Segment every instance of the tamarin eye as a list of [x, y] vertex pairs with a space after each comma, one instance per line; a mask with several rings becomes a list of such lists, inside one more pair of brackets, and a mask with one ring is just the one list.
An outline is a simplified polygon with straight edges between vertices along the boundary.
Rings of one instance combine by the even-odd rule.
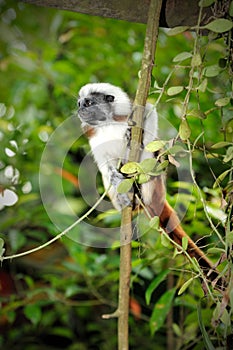
[[106, 102], [113, 102], [114, 100], [114, 96], [110, 95], [106, 95], [105, 98]]
[[94, 102], [90, 99], [85, 99], [85, 101], [83, 105], [84, 107], [88, 107], [94, 104]]

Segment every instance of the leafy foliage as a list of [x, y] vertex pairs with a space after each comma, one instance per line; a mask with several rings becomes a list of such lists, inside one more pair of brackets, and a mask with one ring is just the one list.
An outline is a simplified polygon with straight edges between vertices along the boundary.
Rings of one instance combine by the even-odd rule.
[[[173, 338], [176, 349], [202, 349], [206, 346], [222, 347], [226, 345], [231, 337], [232, 309], [232, 168], [233, 151], [232, 84], [232, 42], [229, 37], [232, 30], [232, 1], [226, 19], [216, 17], [203, 28], [195, 27], [196, 33], [187, 31], [188, 27], [179, 27], [160, 31], [154, 75], [149, 100], [159, 108], [161, 137], [146, 147], [152, 152], [160, 151], [162, 167], [152, 160], [126, 165], [123, 170], [128, 177], [119, 190], [126, 192], [134, 183], [146, 181], [148, 177], [167, 170], [168, 200], [182, 218], [182, 223], [189, 235], [200, 242], [209, 256], [218, 264], [229, 285], [224, 293], [216, 292], [209, 283], [209, 291], [200, 284], [195, 263], [188, 263], [178, 250], [174, 251], [166, 234], [159, 235], [157, 219], [149, 220], [141, 214], [135, 219], [140, 239], [133, 242], [132, 300], [139, 306], [139, 314], [131, 315], [131, 346], [135, 349], [155, 349], [165, 349], [168, 335]], [[32, 6], [4, 0], [1, 4], [1, 36], [2, 40], [0, 62], [0, 138], [1, 142], [0, 175], [1, 255], [9, 256], [42, 244], [57, 235], [59, 230], [50, 220], [41, 200], [38, 177], [42, 153], [51, 135], [76, 109], [76, 95], [80, 87], [87, 82], [104, 81], [119, 85], [133, 96], [135, 92], [145, 29], [144, 25], [122, 22]], [[101, 320], [101, 315], [116, 306], [118, 273], [118, 236], [110, 249], [78, 244], [74, 237], [92, 234], [88, 225], [78, 227], [70, 235], [34, 254], [16, 259], [9, 263], [4, 261], [0, 272], [1, 286], [1, 345], [14, 349], [34, 349], [59, 347], [69, 349], [112, 349], [116, 347], [115, 322]], [[77, 174], [88, 148], [85, 138], [80, 136], [72, 145], [64, 160], [63, 169], [54, 168], [52, 184], [56, 190], [61, 182], [69, 204], [80, 216], [90, 206], [83, 198]], [[119, 214], [112, 210], [102, 212], [96, 211], [87, 220], [97, 229], [119, 227]], [[57, 205], [57, 216], [66, 225], [70, 218], [62, 205]], [[100, 179], [96, 177], [98, 190], [103, 191]], [[203, 6], [213, 5], [215, 1], [202, 1]], [[203, 29], [211, 30], [206, 36], [199, 35]], [[173, 321], [166, 328], [165, 317]], [[85, 176], [87, 182], [90, 175], [86, 169]]]

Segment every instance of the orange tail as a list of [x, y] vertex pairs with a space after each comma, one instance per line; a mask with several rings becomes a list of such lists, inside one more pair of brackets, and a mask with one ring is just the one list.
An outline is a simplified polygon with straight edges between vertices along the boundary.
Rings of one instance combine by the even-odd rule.
[[190, 256], [196, 258], [205, 275], [213, 281], [218, 277], [218, 273], [215, 268], [211, 261], [207, 258], [203, 251], [198, 247], [186, 233], [181, 226], [178, 218], [175, 212], [167, 202], [164, 198], [164, 186], [163, 181], [161, 177], [156, 177], [153, 181], [155, 186], [154, 187], [153, 198], [151, 204], [147, 206], [147, 210], [151, 216], [159, 216], [160, 220], [160, 226], [166, 231], [170, 238], [182, 247], [182, 238], [186, 237], [188, 241], [187, 251]]

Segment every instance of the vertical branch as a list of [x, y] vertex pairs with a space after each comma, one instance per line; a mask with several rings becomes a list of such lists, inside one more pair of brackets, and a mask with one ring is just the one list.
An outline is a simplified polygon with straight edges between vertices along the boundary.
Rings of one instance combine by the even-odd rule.
[[121, 232], [120, 263], [119, 288], [118, 311], [118, 350], [128, 350], [129, 326], [128, 328], [129, 308], [130, 282], [131, 266], [131, 250], [132, 228], [132, 222], [131, 224], [132, 216], [132, 207], [127, 207], [122, 210], [121, 228]]
[[[162, 0], [151, 0], [148, 16], [148, 20], [143, 54], [140, 78], [139, 77], [138, 87], [134, 103], [133, 125], [131, 133], [131, 137], [129, 161], [139, 161], [140, 149], [142, 134], [142, 130], [144, 109], [149, 91], [151, 79], [151, 74], [154, 62], [155, 51], [158, 34], [160, 12], [162, 4]], [[129, 304], [130, 281], [131, 265], [131, 250], [132, 228], [131, 222], [132, 214], [132, 207], [127, 207], [122, 210], [121, 233], [120, 264], [119, 300], [118, 305], [118, 350], [128, 350], [128, 326]]]
[[[167, 350], [173, 350], [175, 347], [175, 341], [173, 331], [173, 322], [174, 324], [173, 315], [173, 307], [172, 307], [168, 314], [166, 323], [166, 327], [167, 331], [166, 332], [167, 346]], [[167, 279], [167, 290], [171, 290], [174, 286], [174, 275], [172, 274], [168, 274]]]
[[[130, 148], [129, 161], [139, 161], [142, 134], [143, 118], [145, 106], [150, 86], [152, 68], [153, 70], [155, 51], [158, 34], [160, 13], [162, 4], [162, 0], [151, 0], [148, 16], [148, 20], [145, 39], [143, 55], [142, 60], [141, 71], [134, 103], [134, 111], [132, 119], [132, 123]], [[118, 308], [113, 314], [101, 316], [106, 319], [114, 317], [118, 317], [118, 350], [128, 350], [128, 336], [129, 332], [128, 328], [129, 306], [130, 283], [131, 265], [131, 250], [132, 228], [132, 209], [129, 205], [122, 210], [121, 231], [121, 235], [120, 240], [121, 244], [120, 251], [120, 267]]]
[[[162, 0], [151, 0], [148, 16], [148, 20], [147, 25], [142, 61], [140, 73], [140, 77], [138, 82], [138, 86], [134, 102], [135, 110], [133, 117], [133, 121], [136, 125], [132, 128], [131, 137], [131, 148], [129, 156], [129, 161], [138, 161], [142, 135], [142, 131], [144, 107], [148, 96], [151, 80], [151, 75], [154, 64], [154, 60], [157, 41], [159, 26], [159, 20], [162, 3]], [[142, 106], [142, 108], [137, 108], [138, 106]]]

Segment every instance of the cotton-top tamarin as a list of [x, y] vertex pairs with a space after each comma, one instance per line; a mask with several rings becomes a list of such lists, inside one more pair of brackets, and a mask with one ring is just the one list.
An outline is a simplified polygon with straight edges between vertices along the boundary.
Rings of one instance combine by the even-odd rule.
[[[127, 94], [120, 88], [107, 83], [94, 83], [85, 85], [80, 89], [78, 99], [78, 114], [82, 123], [82, 127], [88, 138], [92, 153], [99, 169], [102, 175], [104, 187], [108, 189], [108, 193], [113, 205], [117, 210], [121, 210], [125, 206], [131, 204], [127, 193], [118, 193], [117, 189], [120, 183], [125, 177], [120, 171], [121, 166], [125, 163], [129, 152], [130, 138], [130, 128], [128, 120], [132, 112], [132, 105]], [[144, 207], [151, 217], [159, 216], [161, 226], [175, 242], [182, 246], [182, 238], [187, 237], [188, 243], [188, 247], [187, 251], [189, 255], [196, 258], [204, 272], [213, 280], [217, 277], [217, 273], [214, 268], [212, 263], [184, 231], [180, 225], [177, 215], [167, 202], [165, 198], [165, 189], [163, 177], [161, 176], [151, 177], [149, 181], [140, 185], [140, 196]], [[143, 137], [139, 162], [145, 159], [154, 157], [153, 153], [147, 152], [143, 147], [157, 138], [158, 118], [156, 111], [147, 103], [144, 114]]]

